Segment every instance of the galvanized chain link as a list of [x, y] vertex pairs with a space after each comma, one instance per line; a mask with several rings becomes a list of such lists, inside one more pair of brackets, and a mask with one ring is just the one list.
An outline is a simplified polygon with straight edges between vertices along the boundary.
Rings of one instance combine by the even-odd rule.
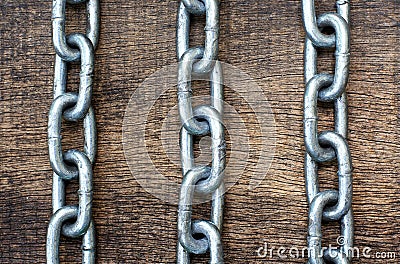
[[[224, 136], [224, 127], [222, 122], [223, 106], [223, 92], [222, 69], [220, 64], [217, 60], [218, 54], [219, 22], [219, 0], [181, 0], [179, 8], [177, 26], [177, 54], [179, 62], [178, 77], [178, 105], [180, 118], [183, 126], [180, 135], [182, 171], [183, 179], [180, 192], [178, 216], [177, 264], [190, 264], [190, 254], [202, 254], [210, 251], [210, 264], [223, 263], [223, 254], [221, 236], [224, 202], [224, 185], [223, 181], [225, 165], [226, 147]], [[191, 82], [192, 74], [208, 75], [210, 79], [211, 93], [211, 104], [199, 106], [193, 109], [191, 99], [192, 95]], [[194, 136], [202, 136], [211, 133], [212, 143], [212, 159], [211, 166], [194, 166], [193, 140]], [[204, 47], [189, 48], [190, 15], [206, 15], [206, 38]], [[202, 196], [211, 195], [212, 203], [210, 220], [193, 221], [192, 216], [192, 208], [195, 194]], [[201, 235], [203, 238], [195, 238], [194, 235]]]
[[[94, 62], [94, 51], [98, 42], [100, 21], [99, 12], [99, 0], [53, 0], [52, 20], [53, 30], [53, 42], [56, 53], [54, 81], [54, 99], [49, 112], [48, 129], [48, 140], [50, 164], [54, 172], [53, 177], [52, 199], [53, 213], [48, 228], [46, 248], [47, 264], [59, 263], [59, 246], [61, 234], [68, 237], [77, 238], [82, 237], [82, 264], [95, 263], [95, 230], [92, 215], [92, 200], [93, 196], [92, 183], [93, 174], [92, 167], [95, 160], [97, 148], [97, 139], [95, 117], [91, 102], [93, 84]], [[84, 152], [74, 149], [63, 152], [61, 138], [62, 118], [68, 121], [78, 121], [83, 120], [84, 134]], [[87, 27], [86, 34], [76, 33], [65, 35], [65, 16], [66, 2], [73, 4], [86, 3], [87, 9]], [[80, 60], [80, 78], [79, 93], [67, 92], [67, 63]], [[67, 182], [78, 179], [79, 185], [79, 205], [65, 205], [65, 189]]]
[[[351, 263], [354, 231], [352, 208], [352, 166], [349, 148], [346, 140], [348, 127], [347, 99], [345, 90], [348, 82], [349, 66], [350, 33], [348, 24], [350, 9], [349, 0], [340, 0], [336, 1], [337, 13], [325, 13], [316, 19], [314, 0], [302, 0], [303, 20], [306, 35], [304, 53], [304, 66], [306, 87], [304, 97], [304, 138], [306, 150], [305, 161], [305, 169], [306, 189], [309, 207], [308, 247], [310, 252], [308, 264], [321, 264], [326, 262], [341, 263]], [[318, 180], [318, 164], [330, 161], [337, 159], [338, 166], [339, 190], [332, 190], [320, 191]], [[322, 249], [322, 220], [327, 221], [339, 221], [341, 226], [340, 250], [329, 249], [320, 254]], [[335, 118], [335, 130], [318, 133], [317, 128], [318, 124], [317, 101], [334, 102]], [[317, 73], [317, 48], [330, 48], [335, 47], [336, 62], [334, 74]], [[334, 28], [334, 34], [326, 35], [320, 31], [326, 27]]]

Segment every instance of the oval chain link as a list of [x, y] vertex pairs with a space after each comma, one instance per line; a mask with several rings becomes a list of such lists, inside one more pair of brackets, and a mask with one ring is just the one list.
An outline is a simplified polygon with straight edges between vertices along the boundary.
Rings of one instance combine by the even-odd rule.
[[[351, 263], [354, 231], [352, 208], [352, 165], [349, 148], [347, 142], [348, 124], [347, 99], [345, 90], [347, 85], [349, 72], [350, 31], [348, 23], [349, 19], [350, 7], [348, 0], [340, 0], [336, 2], [337, 8], [337, 13], [329, 13], [323, 14], [317, 19], [315, 9], [314, 0], [302, 0], [303, 16], [303, 22], [306, 34], [304, 53], [304, 73], [306, 86], [304, 96], [304, 139], [306, 151], [305, 158], [305, 168], [306, 190], [309, 207], [308, 248], [310, 253], [308, 263], [312, 264], [335, 263]], [[336, 159], [338, 164], [338, 172], [339, 190], [332, 190], [320, 191], [318, 180], [318, 164], [330, 161]], [[322, 221], [340, 221], [342, 242], [339, 249], [326, 249], [321, 256], [322, 244]], [[318, 101], [334, 103], [335, 130], [318, 133], [318, 116], [317, 105]], [[335, 46], [335, 55], [336, 59], [334, 74], [317, 73], [317, 48], [330, 48]], [[326, 35], [321, 30], [328, 27], [334, 29], [334, 34]]]
[[[179, 62], [182, 56], [189, 48], [190, 22], [190, 14], [194, 15], [198, 14], [201, 15], [205, 13], [206, 17], [206, 25], [204, 29], [206, 34], [205, 41], [204, 50], [201, 55], [201, 59], [193, 64], [193, 73], [205, 74], [211, 72], [218, 57], [219, 41], [219, 8], [220, 0], [203, 0], [204, 9], [197, 10], [194, 6], [201, 5], [202, 2], [198, 0], [187, 0], [181, 2], [178, 13], [177, 30], [177, 54]], [[187, 8], [188, 5], [191, 8]]]
[[96, 49], [98, 44], [100, 21], [100, 4], [99, 0], [53, 0], [52, 17], [53, 39], [53, 44], [56, 52], [63, 60], [68, 61], [77, 61], [80, 57], [80, 51], [73, 47], [70, 47], [67, 41], [67, 37], [65, 28], [66, 20], [66, 2], [71, 3], [69, 4], [87, 3], [87, 22], [86, 35], [92, 44], [94, 50]]
[[[183, 179], [179, 196], [178, 221], [177, 264], [190, 264], [190, 254], [203, 254], [210, 251], [210, 264], [223, 263], [223, 252], [221, 238], [221, 234], [223, 219], [224, 197], [225, 188], [223, 181], [225, 165], [226, 147], [222, 117], [223, 113], [223, 85], [221, 64], [216, 60], [218, 55], [219, 20], [219, 0], [182, 0], [179, 5], [177, 24], [177, 54], [179, 62], [178, 75], [178, 106], [180, 118], [183, 126], [180, 135], [181, 158]], [[202, 105], [193, 109], [191, 98], [192, 97], [191, 80], [192, 74], [208, 74], [210, 79], [211, 105]], [[212, 145], [212, 159], [211, 166], [194, 166], [194, 136], [201, 136], [211, 133]], [[206, 15], [206, 38], [204, 47], [189, 48], [190, 15], [202, 15]], [[195, 194], [204, 197], [212, 196], [210, 221], [204, 220], [192, 220], [192, 208]], [[199, 239], [194, 237], [195, 234], [203, 236]]]
[[[93, 173], [92, 167], [94, 163], [97, 150], [97, 135], [94, 111], [91, 105], [94, 67], [94, 51], [97, 46], [99, 34], [99, 0], [53, 0], [52, 20], [53, 24], [53, 42], [56, 53], [54, 72], [54, 82], [53, 89], [54, 99], [49, 111], [48, 130], [48, 142], [50, 163], [53, 170], [53, 178], [52, 199], [53, 213], [48, 227], [46, 247], [47, 264], [59, 264], [59, 246], [61, 233], [67, 237], [82, 238], [82, 263], [89, 264], [95, 264], [95, 229], [92, 217], [92, 207], [93, 191], [92, 187]], [[83, 121], [84, 135], [84, 152], [75, 149], [64, 152], [61, 144], [62, 118], [68, 121]], [[86, 35], [79, 33], [75, 33], [65, 36], [65, 14], [66, 4], [77, 4], [86, 3], [87, 9], [87, 24]], [[67, 92], [67, 65], [70, 61], [80, 61], [80, 78], [79, 93]], [[67, 182], [78, 179], [79, 184], [78, 197], [78, 205], [66, 205], [65, 189]]]

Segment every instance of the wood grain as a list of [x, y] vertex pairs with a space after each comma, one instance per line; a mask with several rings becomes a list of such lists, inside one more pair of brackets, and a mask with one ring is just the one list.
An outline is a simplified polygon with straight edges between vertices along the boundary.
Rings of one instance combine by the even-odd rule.
[[[270, 247], [303, 248], [306, 244], [307, 212], [303, 175], [302, 98], [304, 89], [302, 73], [304, 32], [302, 28], [300, 1], [244, 1], [233, 0], [221, 2], [221, 21], [220, 60], [238, 67], [249, 74], [263, 90], [274, 114], [276, 131], [275, 157], [260, 186], [254, 190], [248, 190], [249, 171], [227, 192], [223, 237], [226, 263], [306, 263], [304, 258], [257, 257], [256, 250], [266, 242]], [[96, 52], [96, 72], [93, 104], [97, 115], [99, 148], [95, 172], [94, 213], [98, 239], [98, 263], [173, 263], [175, 259], [176, 228], [177, 206], [162, 201], [147, 192], [137, 183], [126, 162], [122, 142], [122, 126], [125, 109], [132, 94], [147, 77], [163, 67], [175, 62], [175, 30], [177, 1], [149, 0], [145, 1], [101, 0], [101, 41]], [[0, 0], [0, 154], [1, 169], [0, 186], [0, 263], [45, 263], [46, 228], [51, 214], [51, 173], [47, 150], [47, 114], [52, 98], [52, 85], [54, 52], [51, 41], [51, 1], [8, 1]], [[349, 106], [349, 143], [354, 164], [354, 191], [355, 245], [360, 248], [371, 247], [371, 254], [378, 252], [396, 252], [399, 259], [400, 152], [399, 143], [399, 80], [400, 35], [399, 31], [400, 1], [355, 0], [351, 2], [352, 13], [351, 18], [352, 48], [350, 80], [348, 88]], [[62, 239], [61, 251], [63, 263], [80, 263], [79, 241]], [[82, 133], [79, 125], [65, 125], [63, 142], [65, 149], [82, 145]], [[73, 9], [68, 8], [68, 32], [84, 28], [84, 8]], [[337, 186], [334, 164], [321, 167], [321, 184], [323, 188]], [[170, 107], [176, 104], [174, 93], [165, 97], [160, 111], [152, 111], [149, 119], [161, 120]], [[166, 171], [175, 182], [180, 182], [179, 167], [169, 164], [167, 159], [159, 159], [157, 166]], [[334, 244], [339, 231], [337, 224], [330, 224], [324, 230], [325, 244]], [[202, 18], [196, 20], [192, 28], [192, 45], [202, 44]], [[320, 110], [320, 128], [331, 128], [332, 111]], [[321, 70], [332, 70], [332, 52], [321, 52]], [[69, 90], [76, 90], [78, 82], [78, 65], [70, 69]], [[353, 263], [398, 263], [398, 260], [365, 258], [353, 260]], [[333, 1], [317, 1], [318, 13], [333, 10]], [[208, 217], [209, 210], [208, 205], [196, 207], [195, 217]], [[238, 96], [227, 93], [227, 100], [245, 112]], [[74, 202], [77, 185], [68, 188], [69, 202]], [[194, 263], [207, 263], [207, 256], [196, 256]], [[154, 121], [148, 131], [160, 129]], [[255, 124], [248, 122], [247, 128], [256, 130]]]

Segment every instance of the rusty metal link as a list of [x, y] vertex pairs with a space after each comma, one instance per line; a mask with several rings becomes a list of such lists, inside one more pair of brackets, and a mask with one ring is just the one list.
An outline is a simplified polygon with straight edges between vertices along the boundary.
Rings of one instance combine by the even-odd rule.
[[[224, 136], [224, 129], [222, 117], [223, 113], [223, 84], [221, 64], [217, 61], [219, 28], [219, 1], [213, 0], [182, 0], [179, 7], [177, 19], [177, 54], [179, 62], [178, 73], [178, 106], [182, 128], [180, 134], [180, 140], [182, 171], [183, 179], [179, 196], [178, 219], [177, 264], [190, 264], [190, 254], [203, 254], [209, 251], [210, 255], [209, 263], [216, 264], [223, 264], [223, 252], [221, 238], [222, 225], [223, 221], [224, 195], [225, 189], [223, 181], [225, 165], [226, 147]], [[192, 103], [192, 94], [191, 82], [193, 74], [208, 75], [210, 80], [211, 100], [210, 105], [203, 105], [193, 108]], [[212, 159], [211, 166], [195, 166], [193, 148], [194, 136], [202, 136], [210, 133], [212, 141]], [[190, 15], [200, 15], [206, 13], [206, 37], [205, 46], [189, 48]], [[192, 220], [192, 207], [193, 203], [206, 201], [208, 199], [212, 199], [210, 221], [204, 220]], [[195, 200], [195, 194], [200, 201]], [[194, 236], [199, 234], [201, 238]]]
[[[48, 227], [46, 247], [47, 264], [59, 264], [59, 246], [61, 234], [67, 237], [82, 238], [82, 263], [89, 264], [95, 263], [95, 229], [92, 217], [93, 182], [93, 172], [92, 167], [95, 160], [97, 149], [97, 137], [95, 117], [91, 104], [94, 66], [94, 50], [98, 43], [99, 27], [99, 0], [53, 0], [53, 41], [56, 54], [54, 70], [54, 83], [53, 87], [54, 99], [49, 111], [48, 132], [48, 142], [50, 163], [53, 170], [53, 195], [52, 199], [53, 213]], [[66, 2], [72, 4], [87, 3], [87, 18], [88, 24], [86, 35], [79, 33], [75, 33], [65, 36], [65, 8]], [[83, 121], [84, 133], [84, 150], [80, 151], [75, 149], [64, 152], [62, 148], [62, 118], [68, 121]], [[67, 92], [67, 63], [80, 60], [80, 84], [79, 93]], [[73, 180], [79, 180], [78, 205], [66, 205], [65, 188], [67, 183]]]
[[[352, 165], [350, 151], [346, 140], [348, 131], [348, 124], [347, 99], [345, 90], [347, 85], [349, 69], [350, 34], [348, 25], [350, 9], [349, 1], [343, 0], [337, 1], [337, 13], [331, 13], [323, 14], [317, 19], [315, 12], [314, 0], [302, 0], [303, 14], [303, 22], [306, 33], [304, 52], [304, 74], [306, 87], [304, 95], [304, 141], [306, 150], [305, 159], [305, 171], [307, 199], [310, 207], [309, 212], [308, 246], [310, 253], [308, 263], [313, 264], [334, 263], [350, 263], [352, 258], [352, 251], [354, 231], [352, 210], [351, 206], [352, 200]], [[339, 190], [332, 190], [320, 191], [318, 180], [318, 164], [330, 161], [336, 159], [338, 164], [338, 172]], [[322, 221], [339, 221], [341, 226], [341, 236], [343, 240], [339, 250], [329, 249], [322, 251]], [[334, 103], [335, 130], [318, 133], [318, 101]], [[335, 53], [336, 61], [334, 74], [317, 73], [317, 48], [330, 48], [335, 46]], [[328, 27], [333, 28], [334, 34], [326, 35], [321, 30]]]

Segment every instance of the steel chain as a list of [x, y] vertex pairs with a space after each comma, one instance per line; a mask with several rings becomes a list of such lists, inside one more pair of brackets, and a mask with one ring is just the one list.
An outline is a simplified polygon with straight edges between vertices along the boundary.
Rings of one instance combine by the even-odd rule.
[[[336, 2], [337, 8], [337, 13], [325, 13], [316, 19], [314, 0], [302, 0], [303, 22], [306, 34], [304, 53], [304, 72], [306, 86], [304, 97], [304, 138], [306, 150], [305, 161], [305, 168], [306, 190], [309, 206], [308, 246], [309, 250], [309, 264], [321, 264], [326, 262], [341, 263], [350, 263], [352, 258], [352, 250], [354, 233], [352, 208], [352, 166], [349, 148], [346, 140], [348, 127], [347, 99], [345, 90], [347, 85], [349, 72], [349, 57], [350, 41], [349, 22], [350, 5], [348, 0], [340, 0]], [[320, 191], [318, 180], [318, 164], [329, 161], [337, 159], [338, 166], [339, 190], [332, 190]], [[341, 230], [340, 249], [327, 249], [321, 255], [322, 245], [322, 220], [327, 221], [340, 221]], [[333, 102], [334, 106], [335, 130], [318, 133], [317, 127], [318, 123], [317, 102]], [[330, 48], [335, 46], [335, 53], [336, 61], [334, 74], [317, 73], [317, 48]], [[334, 34], [326, 35], [321, 30], [328, 27], [333, 28]]]
[[[65, 236], [75, 238], [82, 237], [82, 264], [95, 263], [95, 229], [92, 217], [92, 202], [93, 194], [92, 183], [93, 173], [92, 169], [95, 159], [97, 148], [97, 138], [95, 117], [91, 102], [93, 84], [94, 62], [94, 51], [98, 42], [100, 21], [99, 12], [99, 0], [53, 0], [52, 20], [53, 30], [53, 42], [56, 53], [53, 91], [54, 99], [49, 112], [48, 129], [48, 140], [50, 164], [54, 172], [53, 177], [52, 199], [53, 213], [48, 228], [46, 248], [47, 264], [59, 263], [59, 246], [61, 233]], [[84, 133], [84, 152], [75, 149], [63, 152], [61, 140], [62, 122], [63, 118], [68, 121], [83, 121]], [[87, 26], [86, 35], [79, 33], [65, 34], [65, 11], [67, 2], [71, 4], [87, 3]], [[80, 78], [79, 93], [66, 92], [68, 62], [80, 61]], [[79, 180], [79, 205], [65, 205], [65, 185], [72, 180]]]
[[[223, 263], [223, 254], [221, 236], [224, 202], [224, 185], [223, 181], [225, 165], [226, 147], [224, 136], [224, 128], [222, 119], [223, 111], [223, 92], [222, 67], [217, 60], [218, 54], [219, 22], [219, 0], [181, 0], [179, 8], [177, 26], [177, 54], [179, 62], [178, 77], [178, 105], [180, 118], [183, 126], [180, 135], [181, 158], [183, 179], [179, 197], [178, 222], [177, 264], [190, 264], [190, 254], [202, 254], [210, 251], [210, 264]], [[191, 78], [193, 74], [208, 75], [210, 79], [211, 95], [211, 104], [199, 106], [193, 109], [191, 99], [192, 95]], [[195, 136], [201, 136], [211, 133], [212, 145], [212, 161], [211, 166], [195, 166], [194, 162], [193, 141]], [[206, 38], [204, 47], [189, 48], [190, 15], [205, 15], [206, 19]], [[210, 220], [192, 221], [192, 208], [195, 193], [202, 196], [212, 195], [211, 215]], [[204, 236], [201, 238], [194, 238], [195, 234]]]

